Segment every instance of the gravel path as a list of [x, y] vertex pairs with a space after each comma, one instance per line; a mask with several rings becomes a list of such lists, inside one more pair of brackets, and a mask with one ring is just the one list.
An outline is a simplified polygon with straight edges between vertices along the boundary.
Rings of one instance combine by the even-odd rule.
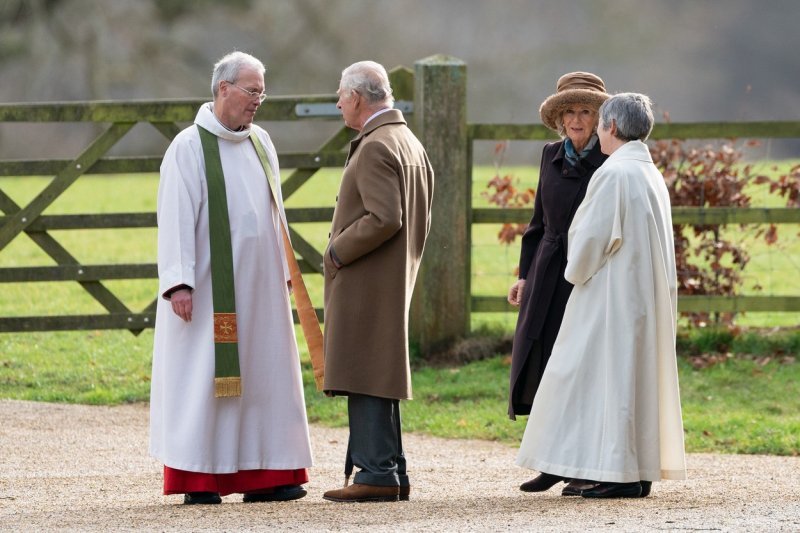
[[0, 529], [20, 531], [192, 530], [405, 531], [550, 531], [625, 530], [800, 531], [800, 458], [695, 454], [689, 456], [690, 480], [654, 484], [652, 496], [646, 499], [601, 501], [561, 497], [559, 487], [538, 495], [518, 492], [519, 483], [531, 477], [531, 472], [514, 466], [515, 448], [483, 441], [449, 440], [411, 434], [404, 435], [413, 487], [410, 502], [363, 504], [335, 504], [321, 499], [322, 493], [343, 483], [342, 464], [346, 441], [346, 430], [311, 427], [316, 466], [312, 469], [308, 496], [298, 502], [243, 504], [239, 495], [227, 496], [219, 506], [183, 506], [181, 496], [161, 496], [161, 467], [147, 455], [148, 415], [146, 404], [100, 407], [0, 400]]

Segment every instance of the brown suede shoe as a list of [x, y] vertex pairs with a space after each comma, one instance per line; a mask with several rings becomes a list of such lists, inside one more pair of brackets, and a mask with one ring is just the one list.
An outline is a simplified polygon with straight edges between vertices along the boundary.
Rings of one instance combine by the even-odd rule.
[[330, 501], [341, 502], [396, 502], [399, 498], [399, 487], [395, 486], [375, 486], [371, 485], [355, 483], [341, 489], [331, 490], [324, 493], [323, 498]]

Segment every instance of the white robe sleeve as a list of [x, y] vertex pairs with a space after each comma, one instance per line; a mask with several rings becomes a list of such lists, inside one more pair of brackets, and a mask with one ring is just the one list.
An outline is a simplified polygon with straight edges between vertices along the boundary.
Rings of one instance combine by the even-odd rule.
[[204, 168], [200, 167], [202, 159], [196, 152], [199, 147], [192, 145], [191, 139], [188, 135], [179, 142], [174, 142], [167, 151], [162, 162], [160, 176], [157, 207], [158, 229], [158, 250], [159, 294], [163, 295], [169, 289], [182, 284], [195, 288], [195, 268], [196, 254], [195, 229], [201, 208], [204, 202], [203, 186]]
[[625, 214], [624, 191], [624, 177], [614, 165], [607, 168], [601, 168], [593, 177], [584, 200], [577, 210], [570, 227], [568, 237], [568, 260], [565, 272], [565, 279], [574, 285], [583, 285], [593, 277], [617, 251], [622, 245], [622, 228]]

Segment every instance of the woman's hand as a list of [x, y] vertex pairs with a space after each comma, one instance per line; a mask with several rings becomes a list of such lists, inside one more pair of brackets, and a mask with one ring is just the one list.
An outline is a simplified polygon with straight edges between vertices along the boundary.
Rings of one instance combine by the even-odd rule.
[[507, 298], [509, 303], [515, 306], [519, 307], [522, 295], [526, 280], [524, 279], [518, 279], [511, 287], [509, 290], [508, 296]]

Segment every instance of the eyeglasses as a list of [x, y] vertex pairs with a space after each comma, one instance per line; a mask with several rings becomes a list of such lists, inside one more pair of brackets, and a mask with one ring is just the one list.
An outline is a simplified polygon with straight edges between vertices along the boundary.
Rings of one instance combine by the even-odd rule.
[[257, 98], [261, 104], [267, 97], [267, 94], [264, 92], [259, 93], [255, 91], [251, 91], [244, 88], [236, 84], [231, 82], [226, 82], [239, 89], [245, 93], [252, 98]]

